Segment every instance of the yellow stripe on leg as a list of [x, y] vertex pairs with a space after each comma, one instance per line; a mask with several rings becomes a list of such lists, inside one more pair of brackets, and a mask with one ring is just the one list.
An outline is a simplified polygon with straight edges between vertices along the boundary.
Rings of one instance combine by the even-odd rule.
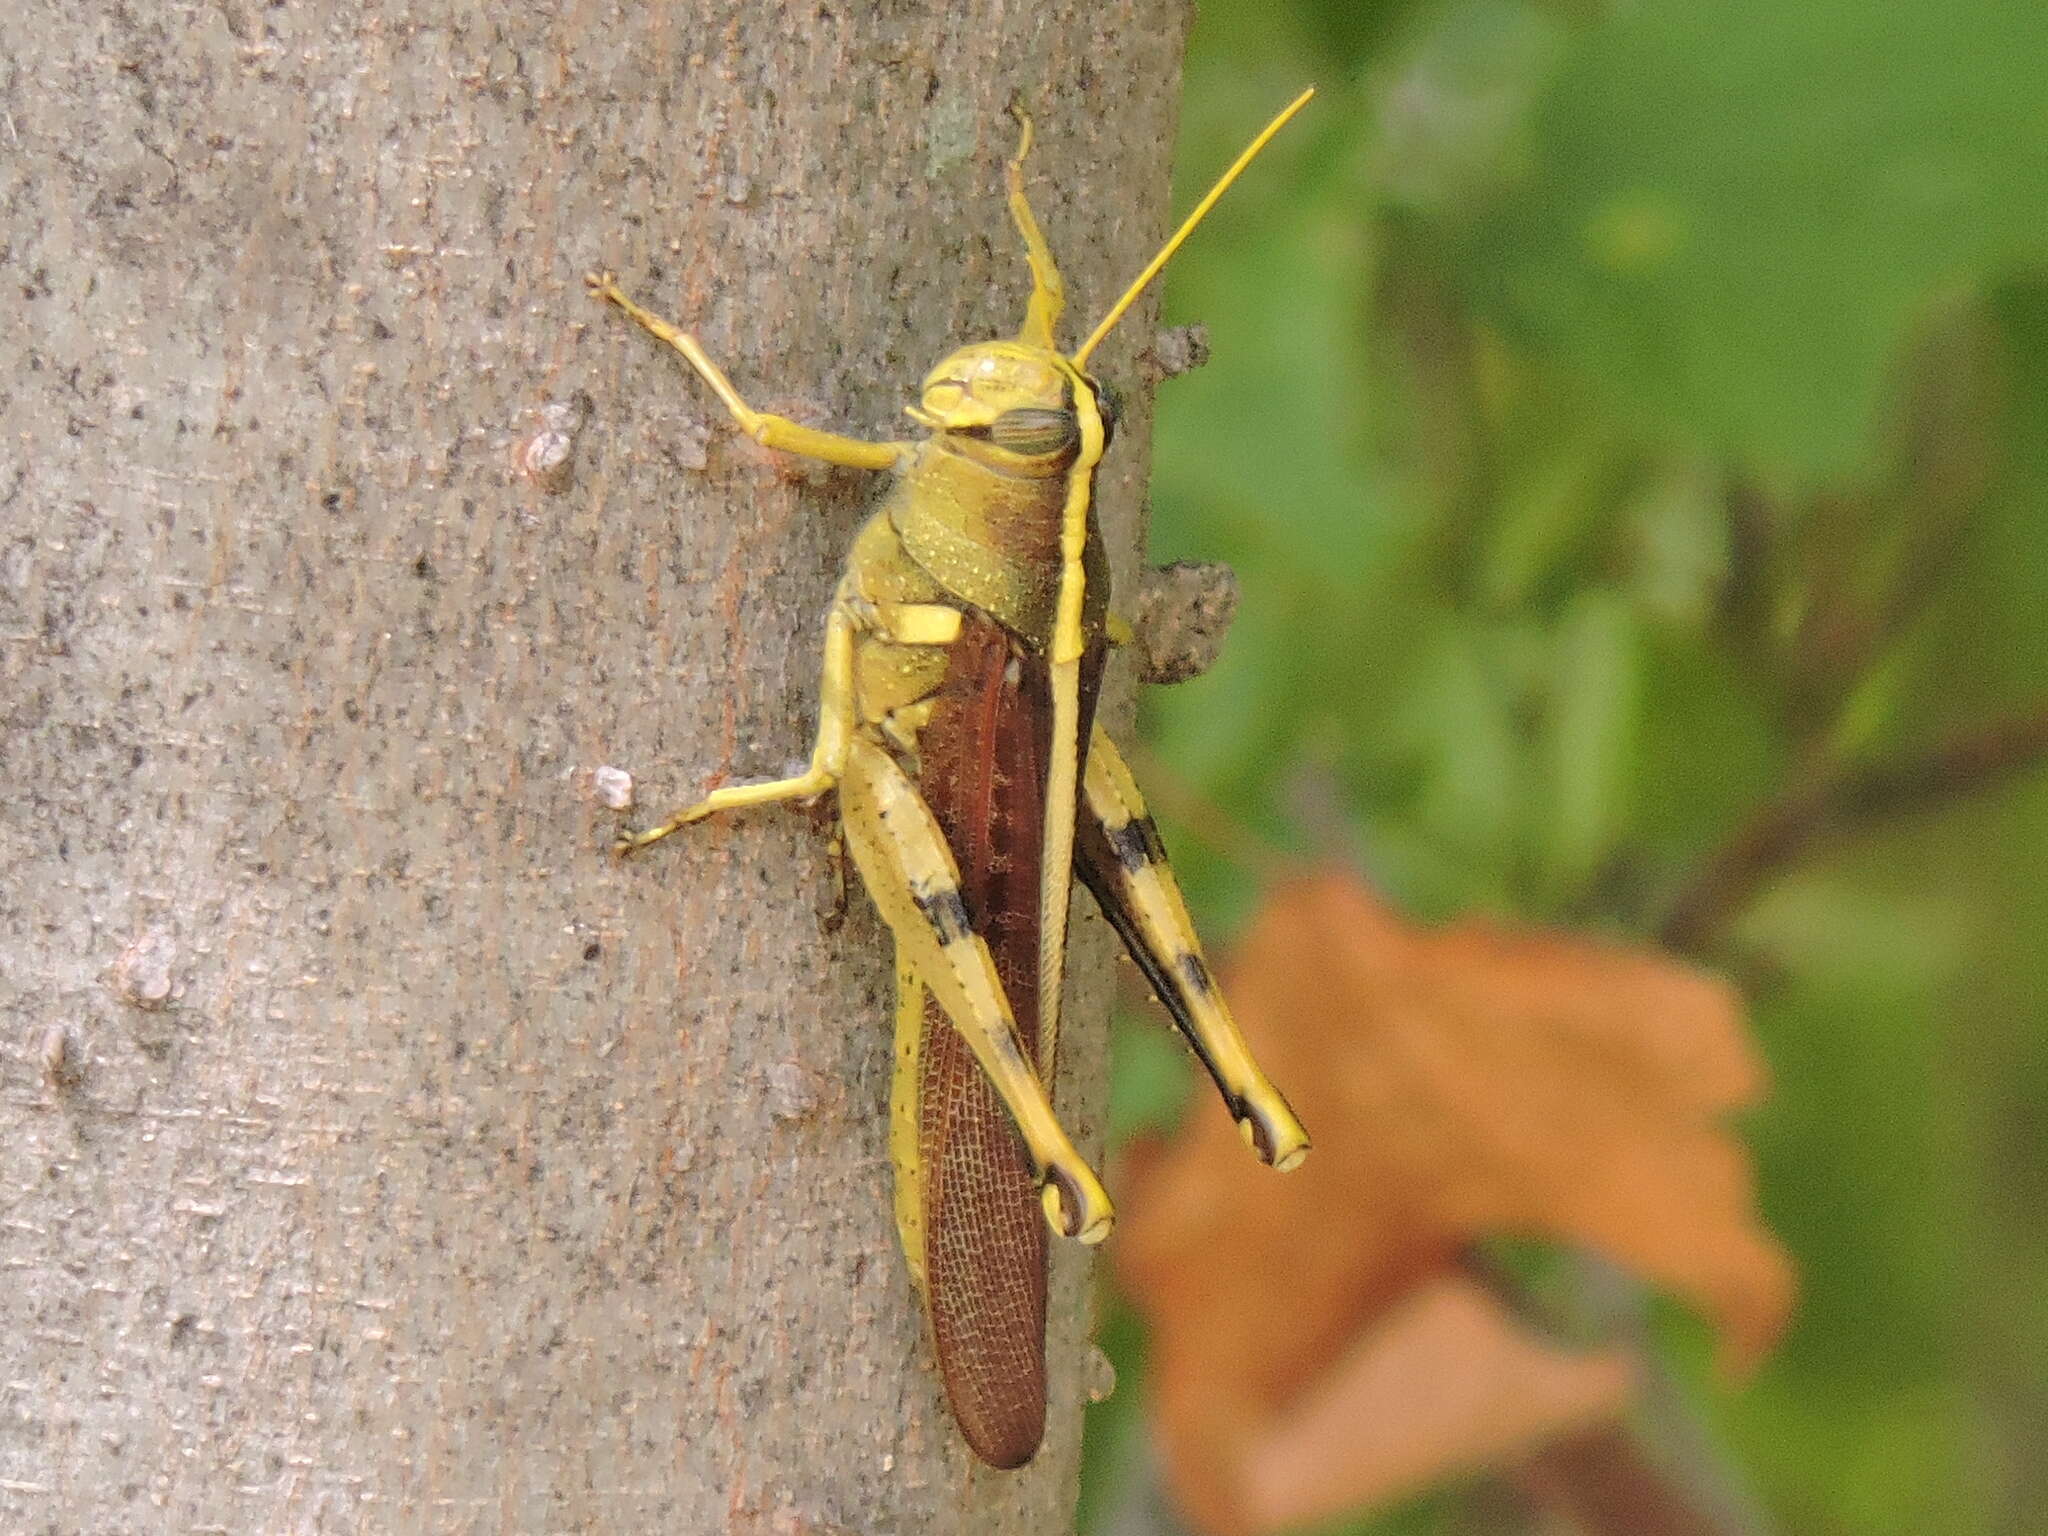
[[890, 1107], [890, 1151], [895, 1173], [894, 1207], [900, 1242], [913, 1280], [920, 1293], [926, 1289], [925, 1238], [925, 1197], [919, 1122], [920, 1074], [926, 991], [914, 968], [899, 952], [896, 968], [897, 999]]

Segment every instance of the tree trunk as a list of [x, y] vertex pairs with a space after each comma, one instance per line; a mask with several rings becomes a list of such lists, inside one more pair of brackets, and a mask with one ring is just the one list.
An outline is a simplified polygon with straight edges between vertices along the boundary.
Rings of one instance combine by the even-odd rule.
[[[784, 811], [735, 816], [617, 865], [591, 771], [611, 763], [636, 775], [645, 820], [728, 775], [774, 774], [809, 749], [822, 614], [869, 485], [764, 463], [664, 349], [582, 295], [583, 270], [610, 264], [632, 292], [694, 326], [753, 400], [866, 436], [900, 435], [906, 392], [955, 343], [1015, 329], [1027, 279], [1000, 195], [1013, 92], [1038, 119], [1032, 187], [1086, 324], [1161, 235], [1184, 9], [1179, 0], [535, 7], [367, 0], [345, 7], [178, 4], [93, 11], [26, 0], [2, 20], [7, 368], [0, 375], [0, 1006], [3, 1010], [0, 1528], [25, 1531], [1050, 1532], [1070, 1527], [1090, 1324], [1083, 1256], [1060, 1244], [1050, 1344], [1055, 1396], [1046, 1448], [1018, 1475], [973, 1465], [940, 1398], [888, 1215], [889, 944], [860, 895], [834, 934], [824, 821]], [[1104, 944], [1084, 931], [1060, 1101], [1085, 1150], [1101, 1151]], [[1144, 421], [1120, 433], [1102, 499], [1120, 571], [1134, 565]], [[1147, 333], [1139, 317], [1102, 360], [1113, 376]]]

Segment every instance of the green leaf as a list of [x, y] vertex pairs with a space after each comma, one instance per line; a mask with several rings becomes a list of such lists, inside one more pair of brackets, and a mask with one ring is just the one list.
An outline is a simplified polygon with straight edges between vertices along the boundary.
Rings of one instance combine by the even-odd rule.
[[1642, 700], [1642, 652], [1637, 620], [1624, 601], [1615, 594], [1592, 588], [1573, 600], [1558, 633], [1551, 700], [1542, 728], [1542, 758], [1549, 778], [1551, 812], [1544, 835], [1547, 884], [1554, 901], [1581, 891], [1630, 824], [1638, 765], [1638, 732]]
[[1696, 460], [1683, 460], [1663, 467], [1625, 504], [1619, 519], [1630, 552], [1629, 575], [1632, 596], [1646, 616], [1692, 634], [1704, 634], [1717, 596], [1728, 575], [1730, 554], [1724, 490], [1712, 469]]
[[1644, 0], [1581, 36], [1537, 112], [1532, 171], [1467, 233], [1464, 277], [1512, 330], [1580, 367], [1625, 418], [1731, 456], [1746, 467], [1792, 481], [1844, 475], [1871, 459], [1886, 371], [1917, 312], [1937, 289], [1983, 283], [2048, 253], [2048, 102], [2039, 65], [2048, 57], [2048, 8], [2009, 0], [1960, 0], [1944, 5], [1871, 4], [1866, 1]]
[[1573, 574], [1574, 560], [1611, 512], [1622, 456], [1600, 433], [1590, 430], [1570, 435], [1530, 454], [1504, 477], [1497, 508], [1482, 556], [1480, 591], [1493, 607], [1504, 610], [1527, 602], [1546, 585]]
[[1417, 830], [1464, 864], [1467, 900], [1507, 907], [1512, 881], [1517, 819], [1527, 766], [1515, 722], [1517, 691], [1498, 637], [1447, 626], [1434, 636], [1418, 639], [1425, 646], [1390, 725], [1393, 738], [1414, 765], [1418, 784], [1408, 819]]

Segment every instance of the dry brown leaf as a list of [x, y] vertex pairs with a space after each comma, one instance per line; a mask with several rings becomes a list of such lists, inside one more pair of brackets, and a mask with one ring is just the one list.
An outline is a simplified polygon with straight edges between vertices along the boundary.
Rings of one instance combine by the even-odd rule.
[[1754, 1217], [1749, 1161], [1719, 1121], [1760, 1094], [1763, 1078], [1731, 989], [1662, 955], [1549, 933], [1470, 923], [1439, 930], [1415, 929], [1348, 876], [1294, 880], [1276, 891], [1227, 970], [1226, 985], [1252, 1044], [1309, 1126], [1316, 1148], [1301, 1170], [1279, 1178], [1250, 1164], [1228, 1118], [1199, 1108], [1178, 1140], [1134, 1170], [1117, 1252], [1119, 1275], [1153, 1324], [1153, 1375], [1171, 1480], [1185, 1510], [1208, 1531], [1253, 1530], [1247, 1469], [1329, 1369], [1401, 1296], [1450, 1269], [1471, 1239], [1498, 1233], [1581, 1242], [1694, 1302], [1719, 1324], [1728, 1361], [1751, 1362], [1771, 1345], [1790, 1310], [1790, 1262]]
[[1577, 1352], [1561, 1349], [1529, 1335], [1475, 1280], [1448, 1274], [1403, 1299], [1378, 1326], [1365, 1333], [1280, 1415], [1242, 1461], [1241, 1478], [1245, 1515], [1255, 1529], [1279, 1529], [1383, 1503], [1418, 1490], [1448, 1473], [1473, 1470], [1551, 1436], [1617, 1415], [1631, 1396], [1632, 1370], [1624, 1351]]

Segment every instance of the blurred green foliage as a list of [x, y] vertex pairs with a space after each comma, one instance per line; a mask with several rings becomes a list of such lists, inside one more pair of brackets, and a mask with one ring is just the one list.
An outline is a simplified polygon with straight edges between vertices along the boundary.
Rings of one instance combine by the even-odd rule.
[[[1305, 78], [1324, 91], [1171, 269], [1167, 319], [1208, 324], [1216, 361], [1161, 388], [1152, 555], [1230, 560], [1245, 581], [1244, 610], [1218, 668], [1145, 703], [1162, 819], [1206, 928], [1227, 935], [1258, 894], [1244, 843], [1353, 862], [1419, 916], [1484, 911], [1669, 941], [1745, 983], [1776, 1091], [1751, 1126], [1768, 1217], [1802, 1263], [1803, 1303], [1791, 1337], [1753, 1384], [1712, 1380], [1696, 1329], [1673, 1319], [1665, 1345], [1731, 1477], [1783, 1531], [1889, 1536], [2038, 1531], [2048, 1500], [2048, 943], [2048, 53], [2048, 8], [2011, 1], [1776, 1], [1204, 0], [1191, 57], [1178, 175], [1183, 205]], [[1092, 1419], [1084, 1528], [1105, 1529], [1142, 1479], [1143, 1338], [1122, 1316], [1106, 1331], [1124, 1386]], [[1186, 1069], [1145, 1022], [1119, 1041], [1118, 1126], [1156, 1124], [1176, 1114]], [[1455, 1490], [1355, 1527], [1373, 1532], [1473, 1530]]]

